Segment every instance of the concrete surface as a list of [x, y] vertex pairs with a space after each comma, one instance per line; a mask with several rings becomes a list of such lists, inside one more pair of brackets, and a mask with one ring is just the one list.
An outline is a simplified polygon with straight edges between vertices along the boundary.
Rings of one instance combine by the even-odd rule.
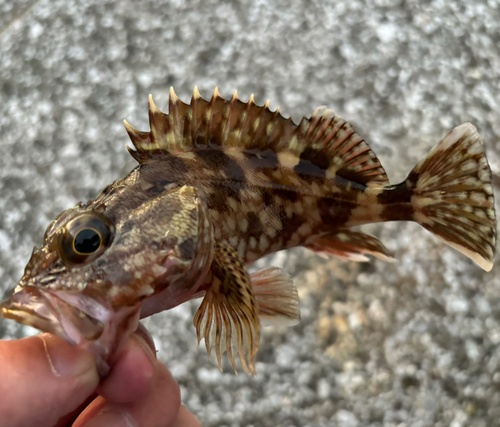
[[[216, 84], [226, 98], [237, 88], [242, 100], [254, 93], [258, 104], [270, 97], [272, 106], [297, 120], [324, 103], [353, 123], [379, 156], [393, 183], [403, 179], [412, 167], [450, 128], [465, 121], [472, 121], [482, 134], [494, 173], [500, 174], [500, 5], [498, 1], [339, 0], [326, 2], [298, 0], [278, 1], [116, 1], [52, 0], [24, 1], [0, 0], [0, 291], [13, 287], [20, 277], [33, 245], [40, 243], [46, 225], [60, 211], [95, 195], [107, 184], [128, 172], [135, 164], [124, 148], [128, 141], [121, 120], [126, 117], [137, 128], [147, 129], [147, 95], [152, 92], [160, 108], [166, 109], [168, 89], [173, 85], [181, 99], [188, 100], [195, 84], [207, 98]], [[322, 259], [302, 249], [277, 254], [258, 264], [283, 266], [294, 278], [301, 297], [302, 322], [291, 329], [265, 329], [258, 357], [257, 378], [220, 372], [207, 358], [203, 348], [197, 349], [192, 319], [198, 303], [187, 304], [147, 320], [163, 359], [180, 382], [184, 403], [208, 426], [413, 426], [497, 426], [500, 418], [500, 263], [488, 274], [414, 224], [396, 223], [366, 227], [396, 253], [399, 263], [387, 264], [379, 261], [363, 264]], [[37, 332], [0, 319], [0, 337], [13, 338]]]

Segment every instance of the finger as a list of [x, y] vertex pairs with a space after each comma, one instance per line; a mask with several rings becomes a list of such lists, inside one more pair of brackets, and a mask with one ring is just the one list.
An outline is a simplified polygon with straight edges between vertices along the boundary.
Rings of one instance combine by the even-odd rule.
[[202, 427], [202, 425], [198, 418], [193, 415], [185, 406], [181, 405], [177, 417], [173, 423], [168, 426], [171, 427]]
[[0, 420], [8, 420], [14, 426], [55, 425], [58, 419], [73, 411], [91, 395], [99, 382], [99, 378], [95, 365], [95, 357], [87, 351], [72, 346], [62, 339], [49, 334], [43, 334], [38, 336], [15, 341], [0, 341], [0, 397]]
[[153, 385], [141, 399], [130, 403], [120, 403], [110, 402], [101, 397], [96, 398], [74, 423], [72, 427], [98, 427], [121, 426], [162, 427], [170, 425], [176, 418], [178, 414], [180, 406], [180, 395], [179, 386], [165, 366], [161, 363], [157, 362], [156, 370]]
[[107, 400], [121, 403], [134, 400], [140, 399], [148, 388], [152, 385], [156, 363], [156, 351], [153, 339], [143, 325], [139, 323], [139, 326], [132, 337], [127, 340], [119, 354], [115, 355], [110, 362], [111, 371], [108, 377], [101, 381], [95, 393], [90, 396], [78, 407], [73, 411], [60, 419], [55, 427], [62, 427], [71, 425], [84, 409], [100, 394]]
[[140, 400], [153, 384], [156, 364], [156, 354], [151, 348], [142, 336], [136, 333], [131, 336], [125, 344], [116, 361], [112, 364], [111, 371], [108, 377], [102, 381], [97, 390], [98, 393], [107, 400], [111, 402], [123, 403]]
[[86, 400], [73, 410], [59, 419], [57, 423], [54, 427], [63, 427], [72, 426], [73, 423], [82, 411], [98, 396], [97, 393], [92, 393]]

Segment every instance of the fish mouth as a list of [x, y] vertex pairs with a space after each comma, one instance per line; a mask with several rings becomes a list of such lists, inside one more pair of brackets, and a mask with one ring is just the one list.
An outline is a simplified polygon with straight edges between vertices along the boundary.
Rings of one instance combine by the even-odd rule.
[[32, 286], [25, 286], [15, 292], [6, 300], [0, 304], [0, 317], [12, 319], [18, 322], [58, 336], [75, 345], [81, 344], [85, 341], [95, 341], [101, 336], [104, 330], [104, 323], [100, 320], [79, 308], [71, 300], [71, 294], [62, 295], [61, 292], [45, 290]]

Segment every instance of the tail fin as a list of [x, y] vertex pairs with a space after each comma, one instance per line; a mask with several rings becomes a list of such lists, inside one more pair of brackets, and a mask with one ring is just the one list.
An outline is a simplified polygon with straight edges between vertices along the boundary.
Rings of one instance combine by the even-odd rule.
[[407, 187], [412, 190], [411, 202], [414, 212], [414, 220], [448, 244], [476, 262], [480, 267], [487, 271], [491, 270], [495, 251], [496, 237], [496, 220], [491, 171], [484, 153], [481, 139], [475, 127], [469, 123], [465, 123], [451, 130], [411, 172], [406, 181]]

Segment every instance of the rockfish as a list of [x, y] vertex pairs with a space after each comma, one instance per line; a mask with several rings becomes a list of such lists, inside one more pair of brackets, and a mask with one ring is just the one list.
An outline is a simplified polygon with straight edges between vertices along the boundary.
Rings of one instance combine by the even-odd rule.
[[297, 125], [265, 106], [257, 107], [252, 96], [246, 104], [239, 100], [236, 93], [227, 101], [215, 90], [210, 101], [204, 100], [195, 87], [190, 104], [182, 103], [171, 89], [168, 114], [161, 112], [149, 97], [150, 132], [139, 131], [124, 122], [135, 149], [127, 148], [139, 164], [130, 174], [106, 187], [96, 198], [64, 211], [48, 226], [41, 249], [34, 249], [22, 278], [10, 297], [0, 305], [1, 315], [61, 337], [96, 354], [100, 375], [108, 373], [108, 360], [138, 325], [139, 319], [176, 306], [191, 299], [204, 297], [194, 319], [199, 343], [204, 338], [209, 356], [214, 348], [219, 368], [224, 351], [236, 372], [236, 358], [245, 372], [255, 374], [254, 363], [259, 344], [261, 320], [281, 320], [291, 324], [299, 320], [299, 297], [289, 278], [276, 267], [249, 274], [246, 266], [268, 254], [296, 246], [357, 261], [366, 261], [369, 254], [389, 262], [394, 258], [377, 238], [352, 229], [363, 224], [394, 220], [415, 221], [486, 270], [492, 269], [496, 239], [496, 223], [491, 173], [478, 132], [469, 122], [452, 129], [413, 169], [403, 183], [391, 185], [377, 157], [350, 124], [323, 106]]

